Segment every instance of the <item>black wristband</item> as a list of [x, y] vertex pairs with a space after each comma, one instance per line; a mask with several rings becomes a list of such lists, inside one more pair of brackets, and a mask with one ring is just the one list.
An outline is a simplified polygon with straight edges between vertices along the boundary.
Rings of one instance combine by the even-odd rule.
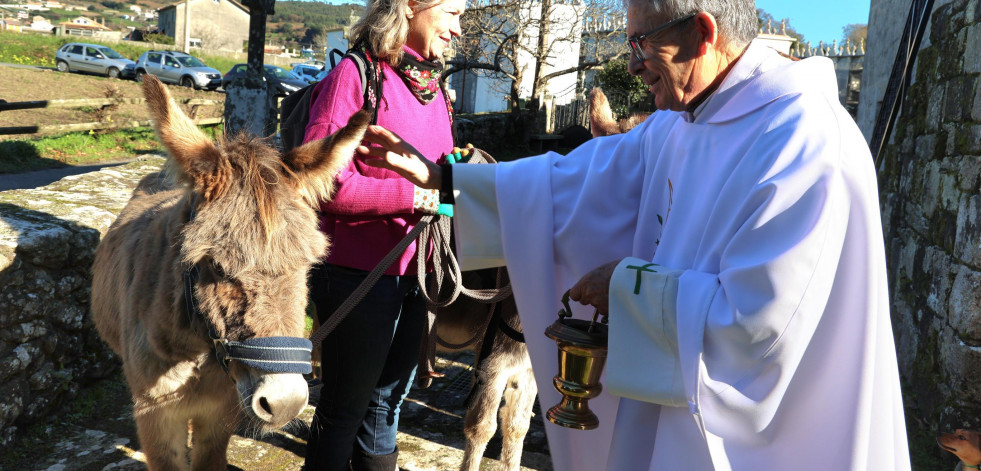
[[452, 164], [440, 164], [441, 172], [441, 187], [439, 193], [439, 200], [441, 204], [454, 204], [455, 201], [453, 193], [452, 176]]

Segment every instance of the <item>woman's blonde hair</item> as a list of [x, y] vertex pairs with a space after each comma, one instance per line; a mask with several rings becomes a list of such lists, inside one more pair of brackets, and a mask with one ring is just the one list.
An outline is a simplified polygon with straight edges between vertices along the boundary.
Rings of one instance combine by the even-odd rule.
[[[409, 30], [409, 21], [404, 12], [411, 1], [415, 6], [414, 11], [419, 11], [441, 4], [444, 0], [368, 0], [364, 17], [352, 26], [351, 32], [352, 44], [363, 43], [375, 57], [385, 61], [394, 66], [400, 65], [403, 53], [402, 47], [406, 42]], [[422, 54], [426, 51], [416, 51]]]

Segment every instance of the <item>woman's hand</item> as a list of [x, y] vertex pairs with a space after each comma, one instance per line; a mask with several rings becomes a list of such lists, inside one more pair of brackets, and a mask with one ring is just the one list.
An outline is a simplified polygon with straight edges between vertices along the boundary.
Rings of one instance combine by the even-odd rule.
[[381, 147], [358, 146], [357, 152], [367, 157], [365, 161], [368, 165], [391, 170], [401, 175], [420, 188], [433, 189], [441, 189], [441, 169], [437, 164], [422, 157], [416, 149], [393, 132], [377, 125], [368, 126], [367, 132], [364, 137], [364, 142], [375, 144]]
[[582, 277], [570, 290], [570, 299], [578, 302], [584, 305], [592, 305], [603, 315], [609, 315], [609, 284], [616, 267], [621, 262], [618, 260], [600, 266], [594, 269]]

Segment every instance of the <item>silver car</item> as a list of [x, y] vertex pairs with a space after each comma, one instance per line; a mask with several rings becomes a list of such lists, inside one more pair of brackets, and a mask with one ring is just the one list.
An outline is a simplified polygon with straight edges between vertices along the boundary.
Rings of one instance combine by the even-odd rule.
[[62, 72], [74, 71], [101, 74], [113, 78], [129, 78], [135, 76], [135, 64], [133, 60], [127, 59], [109, 47], [94, 44], [78, 43], [68, 43], [57, 50], [55, 59], [58, 70]]
[[221, 84], [222, 75], [219, 71], [206, 65], [198, 59], [190, 55], [175, 51], [146, 51], [136, 60], [136, 81], [142, 81], [142, 75], [149, 74], [157, 76], [162, 82], [176, 84], [187, 87], [212, 90], [217, 89]]

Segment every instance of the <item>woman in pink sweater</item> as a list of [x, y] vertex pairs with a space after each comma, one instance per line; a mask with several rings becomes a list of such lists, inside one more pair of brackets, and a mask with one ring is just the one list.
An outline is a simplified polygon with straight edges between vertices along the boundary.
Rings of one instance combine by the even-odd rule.
[[[323, 387], [311, 429], [304, 469], [311, 471], [350, 469], [390, 471], [396, 469], [396, 435], [400, 406], [414, 378], [426, 310], [416, 279], [416, 247], [414, 242], [322, 344]], [[365, 17], [352, 28], [352, 43], [366, 54], [369, 68], [376, 73], [378, 89], [368, 88], [368, 108], [377, 109], [377, 124], [411, 140], [425, 157], [434, 161], [453, 149], [452, 108], [439, 85], [442, 53], [453, 37], [460, 35], [460, 20], [466, 0], [370, 0]], [[331, 238], [331, 249], [323, 264], [315, 268], [311, 278], [311, 293], [322, 323], [335, 311], [384, 257], [408, 233], [424, 214], [438, 211], [438, 192], [419, 189], [393, 172], [368, 166], [358, 156], [338, 177], [335, 197], [321, 206], [321, 229]], [[304, 142], [322, 138], [340, 129], [365, 103], [359, 70], [354, 60], [345, 57], [314, 90]]]

